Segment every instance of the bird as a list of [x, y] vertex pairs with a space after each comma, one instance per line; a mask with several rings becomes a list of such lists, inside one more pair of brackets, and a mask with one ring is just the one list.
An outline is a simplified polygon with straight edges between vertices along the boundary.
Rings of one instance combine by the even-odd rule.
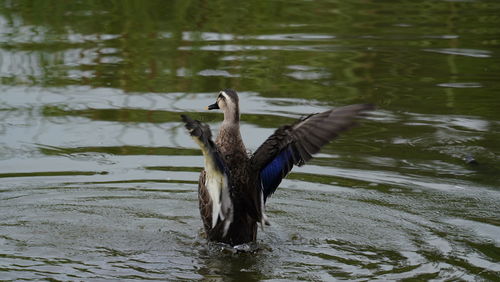
[[215, 103], [206, 107], [207, 110], [222, 110], [224, 117], [217, 136], [213, 142], [211, 130], [208, 125], [183, 114], [181, 118], [189, 134], [201, 149], [204, 157], [204, 167], [199, 176], [198, 191], [199, 208], [205, 232], [208, 240], [236, 246], [256, 241], [258, 226], [270, 225], [265, 212], [265, 204], [294, 166], [302, 166], [325, 145], [341, 133], [356, 125], [356, 120], [368, 111], [374, 110], [373, 104], [356, 104], [335, 108], [319, 113], [308, 115], [291, 124], [281, 126], [263, 142], [253, 154], [247, 152], [240, 133], [240, 121], [239, 98], [237, 92], [231, 89], [225, 89], [219, 92]]

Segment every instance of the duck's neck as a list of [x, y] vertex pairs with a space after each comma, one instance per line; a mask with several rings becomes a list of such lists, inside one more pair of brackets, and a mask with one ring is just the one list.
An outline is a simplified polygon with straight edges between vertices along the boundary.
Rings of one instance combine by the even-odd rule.
[[224, 116], [224, 120], [221, 125], [218, 135], [216, 139], [216, 144], [218, 145], [219, 149], [223, 155], [227, 155], [237, 153], [242, 153], [246, 154], [246, 150], [241, 137], [239, 122], [240, 118], [238, 113], [227, 115], [226, 113]]
[[234, 113], [226, 114], [224, 116], [224, 119], [221, 126], [221, 130], [223, 128], [230, 128], [238, 131], [239, 133], [239, 127], [240, 117], [238, 112]]

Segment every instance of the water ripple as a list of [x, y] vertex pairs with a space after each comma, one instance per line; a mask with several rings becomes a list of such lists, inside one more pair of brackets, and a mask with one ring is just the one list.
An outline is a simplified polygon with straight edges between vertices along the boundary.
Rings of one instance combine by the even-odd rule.
[[471, 82], [464, 82], [462, 83], [453, 82], [449, 83], [441, 83], [436, 85], [442, 87], [457, 88], [478, 88], [483, 87], [481, 83]]
[[439, 48], [434, 49], [423, 49], [424, 51], [438, 53], [450, 55], [456, 55], [472, 57], [483, 58], [487, 58], [491, 57], [491, 51], [485, 50], [472, 49], [456, 48]]
[[216, 45], [194, 46], [181, 46], [177, 49], [184, 51], [213, 51], [228, 52], [251, 51], [277, 50], [282, 51], [314, 51], [331, 52], [339, 49], [339, 47], [335, 45], [271, 45], [245, 45], [227, 44], [222, 45]]

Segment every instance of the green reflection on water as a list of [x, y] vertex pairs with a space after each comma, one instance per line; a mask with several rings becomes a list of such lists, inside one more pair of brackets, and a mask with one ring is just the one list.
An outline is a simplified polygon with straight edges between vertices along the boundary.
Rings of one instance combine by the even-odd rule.
[[[130, 92], [195, 92], [219, 89], [229, 86], [242, 90], [259, 91], [261, 95], [269, 97], [299, 97], [344, 103], [370, 101], [389, 108], [406, 108], [420, 106], [420, 111], [431, 112], [444, 111], [434, 105], [448, 105], [444, 110], [450, 113], [465, 111], [475, 115], [498, 116], [488, 105], [491, 101], [492, 89], [481, 89], [489, 83], [483, 79], [500, 71], [498, 64], [490, 64], [487, 58], [493, 54], [488, 49], [499, 45], [498, 40], [486, 40], [500, 20], [494, 13], [477, 16], [468, 12], [467, 8], [497, 7], [495, 3], [420, 1], [403, 1], [397, 3], [397, 15], [392, 5], [381, 1], [335, 2], [314, 1], [310, 2], [261, 1], [254, 3], [240, 2], [238, 6], [232, 1], [208, 1], [202, 5], [197, 1], [85, 1], [71, 2], [47, 1], [4, 1], [0, 13], [6, 20], [1, 48], [18, 54], [28, 67], [14, 75], [2, 74], [2, 84], [10, 85], [23, 83], [47, 86], [84, 85], [95, 87], [115, 87]], [[468, 88], [432, 87], [440, 83], [465, 83], [476, 82], [480, 89]], [[478, 19], [481, 24], [470, 28], [467, 20]], [[471, 91], [475, 92], [475, 106], [471, 107]], [[449, 56], [436, 56], [434, 52], [449, 52]], [[206, 70], [225, 71], [213, 76]], [[477, 40], [477, 33], [486, 35], [484, 40]], [[29, 27], [27, 32], [20, 27]]]

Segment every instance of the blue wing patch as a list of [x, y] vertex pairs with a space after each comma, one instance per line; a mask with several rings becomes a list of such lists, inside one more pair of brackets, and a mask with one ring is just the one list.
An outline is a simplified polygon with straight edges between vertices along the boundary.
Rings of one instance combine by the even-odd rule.
[[294, 161], [294, 157], [293, 151], [290, 146], [285, 148], [270, 162], [261, 170], [260, 175], [264, 197], [264, 200], [274, 192], [283, 179], [288, 173], [292, 169]]

